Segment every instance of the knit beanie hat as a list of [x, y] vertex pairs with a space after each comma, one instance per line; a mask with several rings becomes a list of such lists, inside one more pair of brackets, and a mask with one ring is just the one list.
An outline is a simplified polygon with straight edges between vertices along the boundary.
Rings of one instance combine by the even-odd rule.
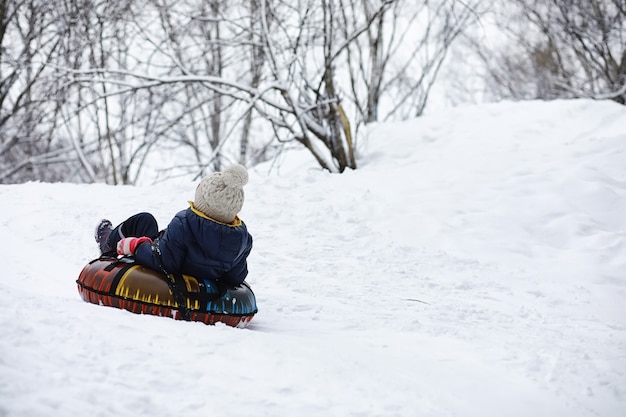
[[222, 223], [231, 224], [243, 206], [244, 198], [243, 186], [247, 184], [248, 180], [248, 172], [242, 165], [232, 165], [221, 172], [217, 172], [210, 175], [201, 180], [196, 190], [195, 195], [194, 207], [209, 217]]

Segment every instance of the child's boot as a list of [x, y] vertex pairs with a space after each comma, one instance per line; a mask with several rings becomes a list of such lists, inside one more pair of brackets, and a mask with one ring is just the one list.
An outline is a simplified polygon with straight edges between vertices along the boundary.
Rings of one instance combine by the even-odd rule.
[[102, 219], [97, 226], [95, 230], [95, 239], [98, 244], [100, 249], [101, 255], [116, 255], [109, 243], [109, 238], [113, 229], [112, 228], [112, 223], [106, 219]]

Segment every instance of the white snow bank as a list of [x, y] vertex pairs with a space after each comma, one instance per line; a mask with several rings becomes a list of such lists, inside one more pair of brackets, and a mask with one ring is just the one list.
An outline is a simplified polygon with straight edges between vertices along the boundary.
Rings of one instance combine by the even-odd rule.
[[152, 211], [163, 225], [193, 197], [194, 184], [172, 183], [149, 187], [28, 183], [0, 187], [0, 249], [4, 255], [0, 295], [0, 416], [94, 415], [141, 416], [219, 415], [224, 416], [626, 416], [626, 276], [626, 108], [610, 102], [573, 101], [506, 103], [454, 109], [400, 124], [381, 124], [371, 128], [359, 148], [361, 168], [341, 175], [331, 175], [314, 168], [305, 152], [292, 152], [275, 172], [264, 165], [252, 171], [242, 215], [255, 239], [248, 280], [256, 293], [260, 311], [247, 330], [143, 316], [81, 302], [74, 282], [83, 266], [97, 254], [91, 230], [103, 215], [116, 223], [137, 211]]

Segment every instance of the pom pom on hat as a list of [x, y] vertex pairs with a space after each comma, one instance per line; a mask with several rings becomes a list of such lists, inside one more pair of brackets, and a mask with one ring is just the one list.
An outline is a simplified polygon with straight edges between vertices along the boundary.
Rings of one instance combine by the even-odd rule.
[[241, 165], [232, 165], [223, 170], [222, 174], [222, 178], [226, 186], [230, 187], [241, 188], [247, 184], [248, 180], [248, 173], [246, 169]]
[[247, 185], [248, 179], [248, 172], [242, 165], [232, 165], [225, 169], [221, 172], [217, 172], [207, 176], [199, 184], [195, 193], [194, 207], [209, 217], [220, 222], [229, 224], [233, 221], [242, 208], [244, 200], [243, 186]]

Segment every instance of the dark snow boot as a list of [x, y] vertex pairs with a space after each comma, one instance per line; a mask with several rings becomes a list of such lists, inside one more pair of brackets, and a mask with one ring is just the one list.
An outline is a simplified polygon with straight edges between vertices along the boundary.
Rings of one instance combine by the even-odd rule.
[[99, 244], [101, 255], [108, 255], [115, 256], [115, 252], [110, 245], [109, 240], [112, 230], [112, 223], [106, 219], [102, 219], [97, 226], [94, 233], [96, 242]]

